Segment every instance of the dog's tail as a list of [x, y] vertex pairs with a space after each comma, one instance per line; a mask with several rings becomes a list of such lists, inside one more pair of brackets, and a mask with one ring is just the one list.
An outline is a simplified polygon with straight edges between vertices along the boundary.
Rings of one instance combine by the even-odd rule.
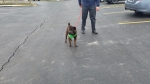
[[69, 27], [70, 23], [70, 21], [68, 24]]

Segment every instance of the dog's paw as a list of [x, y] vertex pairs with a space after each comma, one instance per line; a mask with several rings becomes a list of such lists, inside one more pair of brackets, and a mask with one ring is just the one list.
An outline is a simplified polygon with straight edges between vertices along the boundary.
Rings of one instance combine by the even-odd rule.
[[72, 45], [69, 46], [72, 47]]
[[64, 42], [67, 43], [67, 41]]

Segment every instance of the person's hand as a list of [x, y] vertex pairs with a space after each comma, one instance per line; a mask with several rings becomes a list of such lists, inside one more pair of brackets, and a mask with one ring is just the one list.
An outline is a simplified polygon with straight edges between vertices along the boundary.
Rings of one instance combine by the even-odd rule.
[[81, 7], [82, 9], [82, 5], [78, 5]]
[[97, 11], [101, 8], [98, 7], [96, 7], [96, 11]]

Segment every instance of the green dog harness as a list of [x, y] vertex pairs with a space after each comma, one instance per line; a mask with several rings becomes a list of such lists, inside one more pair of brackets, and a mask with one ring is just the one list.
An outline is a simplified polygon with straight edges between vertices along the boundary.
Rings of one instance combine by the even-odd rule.
[[75, 37], [76, 36], [78, 35], [76, 34], [74, 35], [68, 34], [69, 38], [71, 38], [71, 39]]

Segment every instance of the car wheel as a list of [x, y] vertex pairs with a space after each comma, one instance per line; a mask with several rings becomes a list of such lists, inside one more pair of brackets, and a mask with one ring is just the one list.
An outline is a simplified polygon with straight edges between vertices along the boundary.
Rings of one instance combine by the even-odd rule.
[[118, 2], [118, 0], [112, 0], [113, 5], [114, 4]]

